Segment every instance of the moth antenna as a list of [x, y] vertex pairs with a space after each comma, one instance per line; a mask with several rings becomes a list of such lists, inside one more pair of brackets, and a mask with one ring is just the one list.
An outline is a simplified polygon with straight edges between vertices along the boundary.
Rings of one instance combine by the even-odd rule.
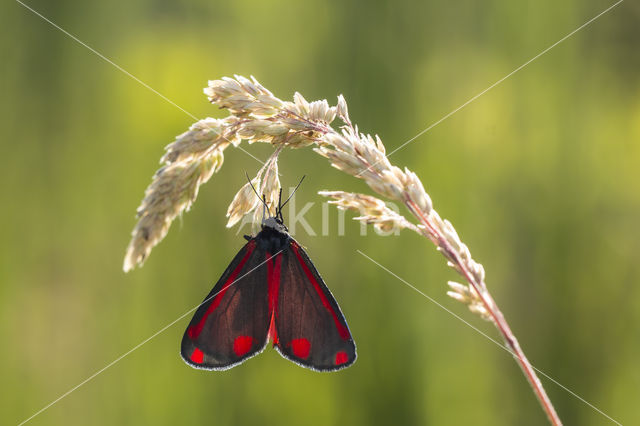
[[298, 189], [306, 176], [307, 175], [303, 175], [303, 176], [297, 185], [294, 189], [294, 190], [284, 203], [282, 203], [279, 207], [280, 210], [286, 205]]
[[277, 220], [279, 218], [281, 222], [283, 222], [282, 211], [281, 201], [282, 199], [282, 188], [280, 188], [279, 193], [278, 206], [276, 210], [276, 216]]
[[[263, 216], [262, 220], [264, 223], [265, 217], [265, 216], [268, 210], [268, 206], [266, 202], [266, 197], [263, 193], [262, 203], [263, 201]], [[269, 213], [270, 215], [270, 212]]]
[[[246, 177], [253, 191], [261, 202], [263, 203], [265, 209], [266, 208], [268, 211], [268, 207], [266, 203], [266, 198], [263, 194], [263, 197], [260, 197], [260, 196], [255, 188], [252, 183], [247, 172], [245, 172]], [[264, 218], [264, 213], [265, 213], [263, 209], [263, 220]]]

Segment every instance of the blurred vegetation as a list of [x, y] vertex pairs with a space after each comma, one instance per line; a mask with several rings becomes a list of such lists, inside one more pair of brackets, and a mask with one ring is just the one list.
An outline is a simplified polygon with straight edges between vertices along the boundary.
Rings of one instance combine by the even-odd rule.
[[[17, 424], [199, 303], [244, 241], [235, 229], [226, 230], [224, 212], [236, 191], [260, 164], [239, 150], [228, 150], [224, 167], [202, 190], [193, 210], [176, 223], [142, 268], [126, 275], [120, 269], [137, 207], [165, 146], [194, 120], [13, 1], [0, 4], [2, 68], [0, 189], [4, 198], [0, 215], [0, 354], [0, 424]], [[627, 1], [392, 156], [393, 163], [417, 171], [441, 214], [452, 221], [475, 257], [487, 269], [487, 282], [533, 364], [623, 424], [639, 424], [640, 354], [640, 85], [640, 6]], [[178, 346], [188, 318], [174, 325], [32, 421], [34, 425], [83, 424], [337, 424], [542, 425], [546, 420], [520, 371], [508, 354], [356, 253], [358, 248], [490, 335], [497, 333], [445, 295], [445, 281], [456, 278], [430, 243], [408, 232], [396, 237], [359, 236], [359, 225], [348, 220], [345, 237], [337, 236], [337, 213], [330, 209], [332, 232], [322, 237], [319, 189], [367, 191], [362, 183], [335, 170], [309, 149], [281, 155], [284, 185], [308, 175], [296, 203], [316, 203], [307, 217], [319, 235], [297, 232], [342, 307], [358, 345], [359, 359], [354, 366], [337, 374], [319, 374], [294, 366], [271, 350], [226, 373], [208, 373], [189, 368], [179, 359]], [[379, 134], [390, 151], [610, 5], [605, 1], [518, 1], [342, 2], [158, 0], [96, 2], [31, 0], [31, 6], [199, 118], [225, 115], [210, 106], [202, 92], [207, 80], [235, 73], [254, 76], [283, 100], [298, 90], [308, 99], [346, 97], [352, 118], [363, 131]], [[602, 425], [609, 421], [569, 393], [543, 378], [547, 390], [566, 425]], [[251, 146], [252, 154], [266, 159], [269, 146]]]

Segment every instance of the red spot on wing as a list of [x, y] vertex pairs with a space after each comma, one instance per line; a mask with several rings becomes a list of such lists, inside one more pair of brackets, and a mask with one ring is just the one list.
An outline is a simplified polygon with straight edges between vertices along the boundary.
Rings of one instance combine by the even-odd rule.
[[235, 354], [239, 357], [243, 356], [251, 350], [254, 340], [251, 336], [239, 336], [235, 338], [233, 348]]
[[200, 349], [197, 348], [196, 347], [190, 357], [190, 360], [195, 363], [197, 364], [201, 364], [203, 361], [204, 354], [203, 353]]
[[347, 353], [343, 351], [340, 351], [336, 353], [335, 361], [335, 365], [340, 365], [346, 363], [348, 360], [348, 355]]
[[350, 334], [348, 330], [341, 322], [337, 314], [331, 305], [319, 283], [316, 280], [311, 271], [302, 257], [299, 251], [299, 246], [293, 241], [291, 245], [295, 254], [307, 277], [314, 287], [324, 306], [332, 316], [339, 334], [343, 340], [347, 340], [350, 338]]
[[303, 337], [299, 339], [294, 339], [289, 343], [292, 348], [293, 354], [297, 357], [304, 359], [308, 358], [310, 351], [311, 346], [309, 341]]
[[271, 262], [272, 258], [271, 254], [267, 252], [267, 270], [268, 292], [269, 311], [271, 312], [271, 317], [268, 335], [273, 341], [274, 345], [278, 344], [278, 338], [275, 326], [275, 318], [278, 314], [277, 310], [278, 308], [278, 298], [281, 274], [281, 267], [282, 257], [281, 253], [276, 255], [275, 262]]
[[224, 284], [221, 290], [213, 297], [207, 310], [199, 322], [196, 325], [188, 327], [187, 334], [191, 339], [196, 339], [201, 332], [208, 317], [219, 305], [227, 290], [236, 280], [243, 268], [246, 262], [254, 250], [256, 244], [254, 240], [251, 240], [247, 245], [247, 252], [241, 261]]

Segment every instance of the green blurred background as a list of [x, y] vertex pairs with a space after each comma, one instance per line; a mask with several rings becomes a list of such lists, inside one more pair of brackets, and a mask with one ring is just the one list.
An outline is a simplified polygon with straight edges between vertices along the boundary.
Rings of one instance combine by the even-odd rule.
[[[201, 301], [243, 242], [235, 229], [226, 229], [224, 213], [234, 194], [260, 164], [239, 150], [227, 149], [224, 168], [202, 190], [194, 208], [176, 223], [142, 268], [125, 275], [121, 267], [135, 212], [166, 145], [195, 121], [14, 1], [0, 5], [2, 63], [0, 208], [0, 424], [17, 424], [153, 334]], [[640, 261], [640, 34], [638, 2], [627, 1], [392, 156], [393, 163], [417, 171], [441, 215], [451, 220], [477, 260], [486, 267], [488, 284], [533, 364], [623, 424], [640, 424]], [[363, 183], [335, 170], [309, 149], [283, 152], [280, 164], [285, 186], [307, 176], [296, 203], [315, 202], [306, 218], [319, 235], [296, 232], [342, 307], [358, 345], [359, 359], [353, 367], [335, 374], [319, 374], [294, 366], [271, 350], [228, 372], [202, 372], [187, 367], [177, 353], [188, 318], [178, 322], [31, 421], [32, 425], [111, 424], [541, 425], [546, 419], [516, 364], [504, 351], [355, 252], [361, 250], [494, 338], [497, 332], [445, 295], [447, 280], [457, 278], [429, 242], [408, 231], [397, 237], [360, 236], [358, 224], [348, 219], [344, 236], [337, 235], [337, 212], [330, 209], [330, 235], [320, 235], [322, 216], [320, 189], [368, 191]], [[253, 75], [283, 100], [298, 90], [309, 100], [345, 95], [352, 118], [364, 132], [378, 133], [391, 151], [613, 3], [593, 0], [376, 2], [335, 0], [326, 2], [161, 0], [92, 2], [31, 0], [28, 4], [196, 116], [224, 117], [201, 93], [208, 80], [234, 74]], [[547, 379], [541, 379], [566, 425], [604, 425], [613, 423]], [[253, 145], [249, 151], [264, 160], [270, 147]]]

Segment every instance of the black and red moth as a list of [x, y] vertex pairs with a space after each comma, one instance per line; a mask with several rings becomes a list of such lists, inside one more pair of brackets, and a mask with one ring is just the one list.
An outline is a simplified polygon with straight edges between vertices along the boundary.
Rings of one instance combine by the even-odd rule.
[[349, 366], [356, 360], [356, 347], [344, 317], [337, 303], [304, 250], [288, 233], [282, 219], [281, 208], [277, 209], [275, 216], [263, 220], [261, 231], [254, 237], [244, 236], [249, 241], [237, 254], [212, 290], [199, 307], [186, 330], [181, 343], [181, 356], [192, 367], [210, 370], [224, 370], [239, 364], [261, 352], [270, 340], [281, 355], [303, 367], [319, 371], [335, 371]]

